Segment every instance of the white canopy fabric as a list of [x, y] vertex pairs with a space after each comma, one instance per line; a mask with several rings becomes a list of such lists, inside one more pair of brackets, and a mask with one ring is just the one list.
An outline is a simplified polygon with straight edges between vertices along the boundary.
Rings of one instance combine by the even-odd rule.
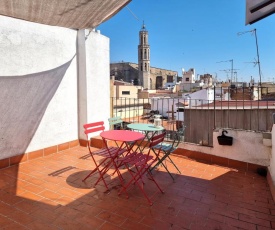
[[11, 17], [28, 21], [44, 24], [55, 26], [59, 26], [73, 29], [77, 29], [94, 28], [103, 22], [107, 20], [113, 16], [132, 0], [0, 0], [0, 15]]
[[70, 61], [54, 69], [42, 72], [31, 74], [16, 76], [0, 76], [0, 104], [1, 102], [0, 111], [1, 116], [0, 129], [0, 159], [2, 159], [24, 153], [33, 137], [42, 119], [49, 104], [56, 92], [63, 78], [73, 59], [70, 60]]

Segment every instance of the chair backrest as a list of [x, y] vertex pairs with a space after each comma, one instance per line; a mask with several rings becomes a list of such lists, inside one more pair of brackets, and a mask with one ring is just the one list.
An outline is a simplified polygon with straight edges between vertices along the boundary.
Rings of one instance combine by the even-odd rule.
[[109, 125], [110, 127], [108, 128], [112, 129], [116, 129], [116, 126], [120, 126], [120, 128], [123, 128], [123, 121], [120, 116], [116, 116], [118, 117], [113, 117], [108, 119]]
[[105, 129], [104, 122], [102, 121], [98, 121], [100, 122], [96, 122], [85, 124], [83, 125], [84, 129], [84, 133], [86, 134], [87, 138], [89, 134], [100, 131], [104, 131]]
[[88, 123], [83, 125], [84, 129], [84, 133], [86, 134], [87, 141], [88, 141], [87, 145], [89, 149], [89, 150], [91, 154], [91, 149], [90, 144], [91, 146], [91, 141], [90, 134], [101, 131], [104, 131], [105, 129], [104, 123], [103, 121], [99, 121], [99, 122]]
[[170, 134], [170, 139], [172, 134], [172, 138], [173, 142], [171, 144], [171, 149], [173, 149], [177, 148], [177, 147], [181, 141], [182, 140], [182, 136], [184, 135], [185, 126], [184, 125], [176, 131]]
[[150, 139], [150, 143], [149, 146], [150, 148], [159, 144], [163, 142], [166, 135], [166, 132], [162, 132], [164, 133], [158, 134], [154, 136]]

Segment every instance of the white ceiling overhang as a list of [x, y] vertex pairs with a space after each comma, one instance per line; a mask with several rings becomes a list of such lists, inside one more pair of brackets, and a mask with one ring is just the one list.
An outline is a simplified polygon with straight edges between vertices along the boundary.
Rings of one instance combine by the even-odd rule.
[[64, 27], [73, 29], [77, 29], [94, 28], [103, 22], [107, 20], [113, 16], [132, 0], [0, 0], [0, 15], [11, 17], [24, 20], [48, 25]]
[[246, 25], [248, 24], [252, 24], [274, 13], [275, 13], [275, 0], [246, 0]]

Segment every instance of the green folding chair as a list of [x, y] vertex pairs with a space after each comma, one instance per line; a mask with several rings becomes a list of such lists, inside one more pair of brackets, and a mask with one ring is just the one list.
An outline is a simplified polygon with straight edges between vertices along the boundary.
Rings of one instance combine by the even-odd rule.
[[181, 137], [183, 130], [180, 130], [176, 132], [171, 133], [173, 134], [171, 135], [170, 133], [170, 138], [174, 139], [173, 140], [172, 142], [163, 142], [151, 147], [153, 151], [156, 155], [158, 159], [157, 163], [152, 167], [150, 168], [150, 172], [151, 172], [160, 165], [162, 165], [168, 173], [173, 180], [174, 182], [174, 178], [173, 176], [170, 172], [167, 167], [166, 160], [168, 160], [177, 170], [180, 174], [181, 174], [180, 170], [178, 168], [171, 158], [170, 155], [172, 153], [176, 150], [181, 140]]
[[120, 129], [124, 129], [123, 126], [123, 121], [120, 116], [116, 116], [118, 117], [113, 117], [108, 119], [109, 125], [110, 130], [115, 129], [115, 130]]
[[[112, 130], [112, 129], [117, 130], [125, 129], [124, 126], [124, 122], [120, 116], [116, 116], [118, 117], [113, 117], [108, 119], [109, 125], [109, 129]], [[130, 146], [136, 142], [128, 142], [128, 143]]]

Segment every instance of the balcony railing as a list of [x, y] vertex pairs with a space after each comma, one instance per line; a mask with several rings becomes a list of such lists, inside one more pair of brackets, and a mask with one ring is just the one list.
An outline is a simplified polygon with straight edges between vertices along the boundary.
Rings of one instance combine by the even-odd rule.
[[[211, 100], [201, 99], [191, 99], [187, 97], [156, 97], [145, 99], [123, 98], [111, 98], [112, 116], [119, 116], [127, 123], [137, 122], [141, 123], [153, 123], [154, 114], [162, 114], [162, 124], [168, 132], [174, 132], [184, 126], [185, 128], [183, 141], [208, 146], [213, 146], [213, 130], [217, 128], [222, 128], [248, 130], [259, 132], [265, 132], [270, 131], [273, 123], [272, 114], [275, 113], [275, 101], [265, 98], [262, 100], [252, 100], [251, 98], [255, 97], [255, 90], [265, 95], [273, 90], [269, 90], [265, 87], [260, 89], [258, 88], [254, 89], [254, 94], [249, 87], [235, 88], [230, 87], [220, 89], [214, 88], [213, 95], [217, 96]], [[262, 94], [258, 97], [263, 98]]]

